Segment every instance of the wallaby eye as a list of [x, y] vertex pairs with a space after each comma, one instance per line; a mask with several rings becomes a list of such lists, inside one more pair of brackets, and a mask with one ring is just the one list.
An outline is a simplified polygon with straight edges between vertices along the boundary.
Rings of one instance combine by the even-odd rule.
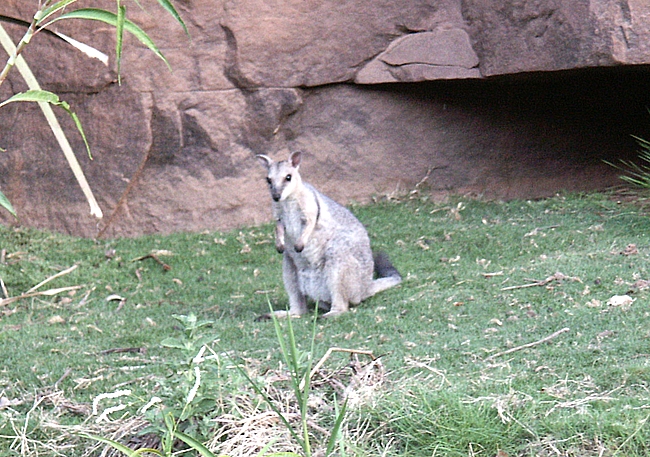
[[285, 179], [287, 180], [285, 181], [291, 181], [292, 177], [292, 175], [290, 174], [288, 174]]
[[266, 181], [270, 186], [272, 183], [272, 182], [271, 178], [267, 177], [266, 180]]

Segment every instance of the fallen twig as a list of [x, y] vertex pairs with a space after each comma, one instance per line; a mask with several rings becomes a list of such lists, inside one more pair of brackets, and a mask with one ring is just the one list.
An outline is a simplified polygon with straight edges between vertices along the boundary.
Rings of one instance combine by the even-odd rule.
[[544, 286], [554, 281], [570, 280], [572, 281], [583, 282], [577, 277], [573, 277], [564, 275], [563, 273], [558, 272], [543, 280], [535, 281], [529, 284], [510, 286], [502, 288], [501, 291], [505, 291], [519, 289], [527, 288], [531, 287]]
[[615, 392], [623, 388], [623, 386], [620, 386], [609, 391], [602, 393], [594, 393], [590, 394], [585, 397], [574, 400], [562, 402], [558, 402], [549, 410], [545, 413], [545, 417], [547, 417], [557, 409], [563, 408], [564, 409], [584, 407], [590, 403], [598, 401], [610, 401], [616, 399], [611, 395]]
[[59, 294], [63, 292], [69, 291], [78, 290], [82, 288], [82, 286], [68, 286], [70, 287], [65, 287], [53, 289], [48, 290], [39, 292], [25, 293], [15, 297], [11, 297], [4, 299], [0, 299], [0, 307], [8, 305], [14, 302], [25, 298], [29, 298], [39, 296], [51, 296]]
[[28, 294], [33, 292], [40, 288], [40, 287], [53, 280], [57, 278], [67, 274], [75, 270], [78, 266], [76, 264], [71, 267], [56, 274], [47, 278], [35, 286], [30, 289], [26, 292]]
[[164, 255], [168, 255], [170, 254], [166, 251], [155, 251], [146, 255], [133, 259], [132, 262], [141, 261], [150, 258], [152, 259], [162, 266], [164, 271], [168, 271], [172, 269], [173, 268], [169, 265], [163, 262], [158, 256], [160, 254]]
[[0, 296], [0, 300], [8, 298], [9, 296], [6, 286], [1, 277], [0, 280], [0, 292], [2, 295]]
[[497, 271], [499, 272], [486, 273], [482, 273], [482, 276], [486, 278], [496, 277], [497, 276], [501, 276], [504, 274], [503, 271]]
[[63, 374], [54, 384], [54, 388], [57, 389], [59, 384], [64, 380], [72, 373], [72, 369], [71, 368], [67, 368]]
[[138, 353], [143, 354], [147, 352], [145, 347], [128, 347], [124, 348], [114, 348], [100, 351], [99, 354], [103, 355], [117, 353]]
[[510, 354], [521, 350], [537, 346], [546, 342], [547, 342], [563, 333], [570, 331], [569, 327], [564, 327], [566, 328], [561, 329], [546, 337], [534, 342], [529, 343], [509, 349], [505, 351], [494, 354], [486, 358], [485, 361], [488, 361], [504, 355]]
[[[342, 348], [334, 347], [330, 347], [313, 368], [310, 373], [310, 380], [316, 374], [325, 362], [331, 355], [334, 352], [340, 352], [352, 354], [360, 354], [369, 356], [373, 361], [377, 359], [371, 351], [365, 350], [359, 350]], [[304, 389], [305, 380], [303, 380], [300, 385], [300, 389]]]

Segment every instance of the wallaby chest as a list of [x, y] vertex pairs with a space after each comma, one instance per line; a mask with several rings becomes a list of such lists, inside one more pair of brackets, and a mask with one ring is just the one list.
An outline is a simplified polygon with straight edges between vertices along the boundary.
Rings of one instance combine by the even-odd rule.
[[280, 207], [280, 220], [284, 226], [286, 241], [290, 243], [295, 243], [299, 238], [303, 230], [307, 223], [307, 216], [301, 208], [299, 201], [295, 199], [292, 199], [281, 202]]

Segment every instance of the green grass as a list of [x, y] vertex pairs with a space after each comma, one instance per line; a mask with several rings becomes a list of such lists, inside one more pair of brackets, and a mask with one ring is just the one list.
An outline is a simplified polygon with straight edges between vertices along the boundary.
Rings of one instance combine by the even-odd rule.
[[[375, 383], [354, 384], [357, 402], [351, 401], [344, 429], [348, 455], [495, 456], [500, 449], [508, 455], [639, 456], [650, 454], [650, 390], [650, 312], [647, 291], [632, 287], [637, 280], [650, 280], [650, 220], [638, 198], [626, 203], [620, 194], [563, 195], [542, 201], [487, 202], [459, 199], [440, 205], [421, 198], [352, 208], [370, 232], [374, 248], [386, 251], [405, 278], [403, 283], [368, 300], [343, 317], [317, 323], [314, 358], [319, 358], [331, 347], [372, 350], [385, 368]], [[202, 365], [204, 375], [197, 399], [185, 413], [184, 430], [208, 442], [214, 435], [220, 417], [240, 418], [266, 409], [231, 362], [241, 356], [251, 376], [262, 381], [277, 398], [287, 403], [283, 381], [268, 380], [284, 372], [272, 322], [254, 322], [255, 317], [267, 311], [269, 302], [282, 309], [287, 301], [281, 281], [281, 256], [274, 251], [271, 225], [227, 233], [192, 234], [93, 241], [24, 229], [0, 228], [0, 250], [7, 252], [0, 273], [11, 297], [22, 294], [44, 279], [75, 264], [78, 268], [38, 289], [81, 285], [74, 295], [29, 298], [0, 307], [0, 399], [13, 404], [0, 409], [0, 455], [58, 455], [44, 446], [63, 446], [58, 437], [77, 447], [59, 451], [66, 456], [88, 455], [87, 442], [70, 435], [71, 427], [95, 423], [89, 409], [96, 395], [126, 388], [132, 393], [122, 399], [102, 400], [101, 407], [123, 403], [127, 408], [109, 416], [117, 422], [93, 425], [93, 432], [114, 433], [114, 424], [141, 417], [138, 410], [155, 394], [179, 414], [194, 380], [190, 362], [203, 342], [214, 340], [215, 361]], [[325, 363], [326, 371], [340, 382], [315, 382], [312, 395], [328, 404], [356, 379], [348, 370], [346, 354], [335, 354]], [[302, 350], [310, 350], [312, 321], [304, 318], [293, 325]], [[546, 343], [488, 359], [492, 355], [539, 340], [565, 327], [571, 329]], [[193, 315], [211, 322], [190, 332], [174, 315]], [[325, 428], [332, 425], [334, 414], [314, 405], [313, 421]], [[629, 293], [636, 301], [625, 307], [607, 306], [610, 297]], [[544, 280], [559, 272], [571, 278], [526, 288], [506, 288]], [[171, 252], [157, 257], [172, 268], [167, 272], [154, 259], [134, 260], [158, 249]], [[187, 345], [185, 350], [160, 344], [172, 338]], [[143, 352], [102, 352], [119, 348], [143, 348]], [[113, 293], [127, 299], [123, 303], [105, 300]], [[621, 255], [629, 244], [636, 245], [637, 253]]]

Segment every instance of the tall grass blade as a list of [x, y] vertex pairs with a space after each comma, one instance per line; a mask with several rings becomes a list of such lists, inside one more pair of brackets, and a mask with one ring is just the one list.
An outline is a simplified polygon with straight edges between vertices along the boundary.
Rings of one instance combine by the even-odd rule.
[[301, 438], [293, 429], [293, 428], [287, 419], [282, 413], [261, 389], [257, 383], [251, 378], [243, 367], [233, 360], [236, 368], [246, 379], [253, 389], [276, 414], [295, 440], [299, 443], [299, 444], [304, 450], [304, 444]]
[[[287, 345], [278, 319], [271, 309], [271, 314], [274, 324], [277, 339], [280, 345], [282, 356], [291, 372], [291, 382], [301, 413], [301, 426], [302, 440], [299, 441], [307, 457], [311, 456], [310, 442], [308, 433], [307, 420], [309, 384], [308, 380], [305, 380], [304, 386], [304, 392], [300, 387], [302, 384], [303, 375], [309, 377], [310, 370], [308, 369], [303, 373], [300, 372], [300, 363], [297, 346], [293, 329], [292, 320], [290, 316], [287, 319], [288, 336], [289, 340], [287, 350]], [[272, 308], [270, 301], [268, 306]]]
[[621, 180], [638, 187], [645, 188], [650, 188], [650, 141], [644, 139], [636, 136], [632, 135], [641, 148], [638, 157], [642, 163], [637, 163], [625, 160], [620, 160], [620, 166], [607, 161], [604, 162], [618, 169], [626, 174], [619, 176]]
[[340, 411], [335, 399], [334, 403], [336, 414], [336, 420], [329, 439], [326, 451], [325, 457], [329, 457], [333, 453], [336, 446], [337, 442], [340, 443], [341, 454], [343, 455], [344, 451], [341, 434], [341, 428], [344, 421], [347, 409], [347, 397], [340, 409]]

